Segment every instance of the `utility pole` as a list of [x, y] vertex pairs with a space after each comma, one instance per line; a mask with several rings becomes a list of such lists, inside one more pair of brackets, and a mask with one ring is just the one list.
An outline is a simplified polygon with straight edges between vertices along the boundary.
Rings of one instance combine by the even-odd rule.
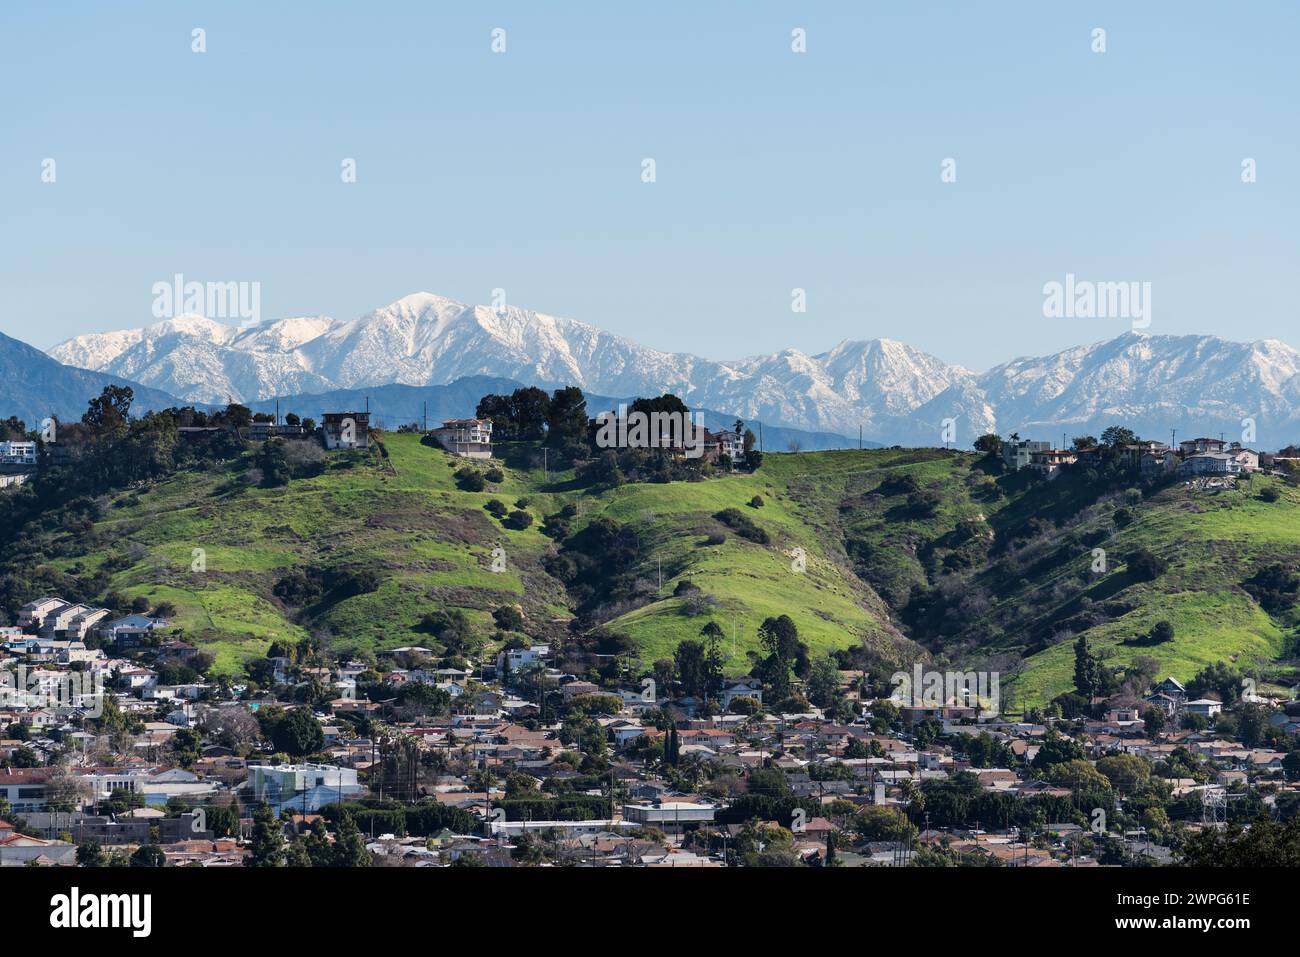
[[763, 427], [761, 421], [759, 422], [760, 430], [759, 438], [760, 440], [760, 452], [765, 451], [763, 440]]
[[422, 431], [427, 432], [427, 400], [423, 402], [422, 423]]
[[859, 450], [861, 451], [863, 447], [863, 431], [861, 423], [859, 426]]

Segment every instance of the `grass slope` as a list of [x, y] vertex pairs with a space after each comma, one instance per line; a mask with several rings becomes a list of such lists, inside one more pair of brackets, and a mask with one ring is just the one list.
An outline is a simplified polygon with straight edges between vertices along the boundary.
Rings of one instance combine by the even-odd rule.
[[[1269, 616], [1240, 585], [1264, 564], [1300, 557], [1300, 490], [1265, 477], [1238, 491], [1204, 492], [1175, 483], [1147, 496], [1099, 495], [1077, 474], [1046, 483], [1002, 473], [977, 455], [940, 450], [889, 449], [769, 455], [759, 473], [692, 482], [629, 485], [596, 491], [574, 487], [572, 475], [525, 467], [531, 456], [510, 454], [503, 481], [480, 493], [460, 490], [452, 473], [464, 462], [423, 445], [417, 435], [387, 434], [378, 451], [331, 454], [325, 474], [273, 490], [248, 486], [238, 470], [180, 474], [147, 489], [117, 495], [94, 539], [110, 543], [59, 565], [113, 569], [111, 586], [127, 595], [175, 603], [185, 636], [211, 647], [221, 670], [231, 672], [278, 638], [301, 639], [307, 620], [340, 651], [364, 652], [437, 641], [413, 629], [423, 614], [438, 608], [461, 608], [488, 633], [492, 608], [519, 603], [534, 632], [561, 634], [574, 613], [567, 591], [541, 565], [556, 544], [540, 532], [543, 517], [573, 503], [575, 532], [600, 515], [639, 529], [638, 577], [654, 583], [649, 603], [619, 610], [607, 627], [633, 636], [647, 665], [714, 620], [736, 641], [727, 669], [744, 673], [763, 618], [789, 613], [814, 652], [863, 644], [887, 659], [908, 659], [926, 648], [943, 664], [996, 660], [1016, 706], [1036, 706], [1073, 687], [1073, 637], [1081, 632], [1112, 667], [1149, 654], [1163, 671], [1186, 681], [1208, 663], [1227, 659], [1246, 669], [1270, 666], [1295, 650], [1297, 609]], [[376, 568], [383, 582], [375, 592], [304, 610], [285, 608], [271, 589], [290, 569], [348, 564]], [[1132, 582], [1122, 558], [1140, 546], [1167, 559], [1169, 570], [1154, 582]], [[727, 507], [739, 509], [772, 537], [766, 546], [746, 541], [713, 517]], [[482, 508], [492, 497], [533, 514], [533, 526], [509, 531]], [[915, 588], [948, 595], [943, 615], [917, 618], [907, 604]], [[673, 589], [687, 579], [717, 602], [703, 614], [690, 614]], [[1163, 619], [1175, 626], [1175, 639], [1157, 647], [1133, 641]], [[1091, 572], [1094, 546], [1107, 550], [1107, 571]], [[492, 572], [492, 550], [500, 546], [507, 556], [505, 572]], [[1259, 491], [1272, 483], [1282, 495], [1276, 503], [1260, 500]]]
[[[906, 643], [888, 623], [885, 605], [802, 520], [780, 477], [789, 469], [695, 483], [625, 486], [596, 493], [565, 488], [570, 475], [506, 468], [504, 481], [481, 492], [462, 491], [452, 473], [465, 462], [421, 444], [415, 435], [387, 434], [383, 452], [334, 454], [326, 473], [271, 490], [246, 485], [235, 472], [181, 474], [146, 490], [119, 496], [98, 530], [110, 534], [113, 546], [78, 558], [89, 569], [124, 551], [133, 559], [113, 573], [111, 585], [128, 596], [175, 603], [184, 635], [216, 653], [219, 671], [235, 671], [244, 659], [263, 654], [274, 638], [299, 639], [308, 633], [271, 592], [276, 581], [294, 567], [357, 564], [379, 569], [383, 581], [378, 590], [308, 611], [339, 651], [373, 651], [414, 643], [436, 645], [436, 640], [413, 629], [423, 614], [437, 608], [460, 608], [489, 631], [491, 608], [520, 603], [532, 625], [561, 630], [572, 615], [563, 586], [541, 568], [541, 559], [556, 543], [539, 532], [543, 517], [572, 501], [578, 508], [575, 531], [597, 516], [643, 525], [644, 575], [656, 581], [662, 561], [664, 597], [614, 620], [609, 626], [637, 638], [645, 663], [670, 653], [680, 639], [695, 636], [711, 617], [738, 635], [732, 672], [748, 671], [743, 652], [758, 647], [755, 632], [763, 617], [789, 613], [812, 648], [823, 651], [865, 641], [887, 647]], [[709, 533], [723, 528], [712, 515], [727, 507], [742, 508], [773, 537], [764, 547], [730, 534], [723, 545], [704, 545]], [[671, 590], [686, 577], [720, 602], [712, 615], [686, 616]], [[536, 521], [526, 531], [507, 530], [482, 508], [493, 497], [513, 508], [522, 500]], [[492, 572], [492, 550], [500, 546], [508, 557], [505, 572]], [[792, 570], [794, 548], [805, 550], [806, 572]], [[762, 509], [747, 507], [755, 493], [768, 501]], [[194, 567], [195, 549], [202, 549], [205, 568]]]

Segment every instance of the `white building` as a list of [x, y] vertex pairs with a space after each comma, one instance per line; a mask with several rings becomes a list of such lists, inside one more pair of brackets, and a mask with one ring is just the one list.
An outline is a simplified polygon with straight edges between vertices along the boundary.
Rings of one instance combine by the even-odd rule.
[[507, 667], [510, 673], [516, 673], [523, 669], [540, 662], [549, 655], [549, 645], [535, 645], [528, 648], [518, 649], [509, 649], [498, 654], [497, 661], [498, 670]]
[[328, 765], [303, 763], [273, 766], [269, 765], [256, 765], [248, 767], [248, 785], [255, 801], [265, 801], [275, 810], [288, 805], [311, 812], [327, 805], [359, 795], [364, 790], [358, 783], [356, 769]]
[[748, 697], [754, 699], [761, 707], [763, 698], [761, 684], [757, 682], [752, 683], [738, 682], [723, 689], [720, 694], [720, 705], [723, 711], [729, 710], [733, 701], [740, 697]]
[[726, 430], [719, 432], [705, 432], [705, 450], [711, 461], [716, 461], [722, 455], [726, 455], [734, 463], [740, 463], [744, 457], [744, 444], [743, 435], [734, 431]]
[[1252, 449], [1242, 448], [1235, 446], [1228, 451], [1241, 466], [1243, 470], [1250, 471], [1254, 471], [1259, 469], [1259, 461], [1260, 457], [1258, 452]]
[[2, 441], [0, 445], [0, 464], [8, 465], [35, 466], [37, 459], [36, 443], [28, 441]]
[[518, 836], [526, 832], [539, 833], [554, 829], [562, 833], [566, 839], [585, 835], [630, 830], [634, 830], [639, 826], [631, 822], [601, 819], [572, 821], [502, 821], [490, 820], [486, 822], [488, 832], [491, 836], [509, 838]]
[[656, 804], [624, 804], [623, 815], [626, 820], [643, 826], [651, 825], [664, 829], [675, 829], [685, 825], [695, 825], [713, 823], [717, 809], [715, 805], [701, 803], [679, 802], [665, 802]]
[[492, 456], [491, 441], [493, 425], [491, 419], [456, 419], [445, 421], [440, 429], [431, 430], [431, 434], [444, 449], [459, 456], [478, 459], [488, 459]]
[[1049, 479], [1055, 478], [1062, 466], [1075, 463], [1078, 458], [1073, 450], [1050, 449], [1036, 450], [1031, 453], [1028, 467], [1043, 477]]
[[1051, 450], [1051, 443], [1043, 441], [1020, 440], [1005, 442], [1002, 446], [1001, 452], [1004, 463], [1015, 471], [1028, 466], [1034, 453], [1046, 452]]
[[1191, 455], [1187, 457], [1179, 468], [1179, 474], [1185, 476], [1214, 475], [1238, 475], [1242, 470], [1242, 464], [1232, 453], [1214, 452], [1206, 452]]

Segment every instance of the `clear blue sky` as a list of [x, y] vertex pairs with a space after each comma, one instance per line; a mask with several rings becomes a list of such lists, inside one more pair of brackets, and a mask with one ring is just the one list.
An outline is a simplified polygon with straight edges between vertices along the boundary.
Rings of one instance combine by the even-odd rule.
[[[152, 284], [180, 271], [190, 280], [261, 281], [263, 318], [323, 313], [348, 319], [418, 289], [482, 303], [500, 286], [514, 304], [588, 321], [656, 347], [726, 358], [792, 347], [818, 353], [844, 338], [894, 337], [973, 368], [1118, 335], [1122, 321], [1043, 318], [1042, 285], [1071, 271], [1082, 278], [1152, 282], [1153, 332], [1299, 340], [1293, 279], [1300, 256], [1299, 4], [1291, 3], [1050, 3], [530, 2], [517, 3], [124, 3], [57, 16], [55, 4], [5, 4], [0, 17], [0, 75], [7, 101], [0, 137], [0, 330], [44, 348], [69, 335], [149, 323]], [[808, 313], [790, 313], [790, 288], [807, 288]], [[808, 53], [790, 52], [791, 28], [807, 29]], [[1258, 183], [1240, 183], [1242, 158], [1257, 159]], [[192, 27], [207, 30], [207, 53], [190, 52]], [[492, 28], [507, 29], [507, 53], [490, 52]], [[357, 159], [358, 183], [340, 182], [343, 158]], [[656, 159], [658, 182], [641, 183], [641, 158]], [[957, 183], [939, 182], [944, 157], [957, 159]], [[41, 184], [41, 161], [56, 159], [57, 183]], [[1107, 53], [1092, 53], [1090, 32], [1107, 29]]]

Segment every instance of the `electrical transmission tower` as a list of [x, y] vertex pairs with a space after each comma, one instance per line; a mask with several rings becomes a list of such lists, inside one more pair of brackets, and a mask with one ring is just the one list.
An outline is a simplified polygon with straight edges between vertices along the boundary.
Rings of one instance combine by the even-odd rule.
[[1228, 816], [1227, 809], [1229, 801], [1240, 800], [1245, 795], [1239, 794], [1229, 794], [1224, 787], [1211, 786], [1201, 789], [1202, 819], [1202, 825], [1218, 828], [1225, 827]]

